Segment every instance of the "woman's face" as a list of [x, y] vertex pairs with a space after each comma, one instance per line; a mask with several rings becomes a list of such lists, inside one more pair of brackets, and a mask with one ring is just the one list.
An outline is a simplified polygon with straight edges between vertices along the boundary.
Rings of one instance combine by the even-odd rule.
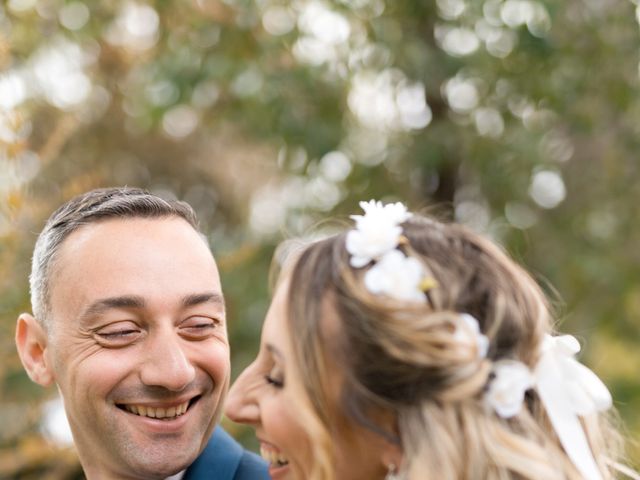
[[288, 341], [287, 323], [284, 317], [285, 307], [286, 285], [282, 284], [277, 290], [264, 322], [258, 356], [244, 371], [238, 378], [229, 393], [226, 405], [226, 415], [234, 421], [251, 425], [255, 428], [257, 437], [260, 443], [260, 453], [269, 464], [269, 473], [273, 479], [303, 479], [310, 448], [309, 441], [296, 416], [296, 402], [286, 378], [292, 357], [292, 353]]
[[[290, 372], [294, 364], [293, 352], [289, 343], [290, 334], [285, 316], [288, 286], [285, 280], [278, 288], [264, 322], [259, 353], [254, 362], [238, 377], [229, 394], [226, 406], [226, 415], [234, 421], [251, 425], [255, 428], [260, 447], [261, 454], [269, 464], [269, 473], [273, 479], [302, 480], [307, 478], [312, 466], [314, 445], [303, 427], [299, 396], [300, 385], [293, 385], [296, 377]], [[391, 463], [398, 450], [386, 442], [378, 435], [350, 421], [341, 414], [338, 402], [340, 387], [344, 377], [339, 366], [328, 359], [326, 371], [332, 374], [327, 395], [330, 403], [331, 417], [335, 419], [332, 437], [334, 447], [336, 478], [340, 480], [383, 479], [386, 472], [385, 464]]]

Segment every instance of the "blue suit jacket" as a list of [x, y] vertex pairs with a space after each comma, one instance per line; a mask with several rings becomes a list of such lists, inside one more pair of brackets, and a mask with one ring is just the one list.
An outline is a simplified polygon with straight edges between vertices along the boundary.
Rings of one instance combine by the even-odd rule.
[[203, 451], [185, 473], [184, 480], [270, 480], [266, 462], [255, 454], [245, 450], [219, 426], [215, 429], [211, 438]]

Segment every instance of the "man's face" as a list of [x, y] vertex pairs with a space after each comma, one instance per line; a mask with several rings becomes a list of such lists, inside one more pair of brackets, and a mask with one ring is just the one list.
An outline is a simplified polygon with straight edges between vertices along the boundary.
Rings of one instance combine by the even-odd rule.
[[192, 227], [182, 219], [170, 217], [158, 219], [113, 219], [81, 227], [63, 242], [51, 279], [52, 326], [45, 352], [45, 358], [63, 397], [66, 411], [83, 466], [89, 478], [162, 478], [182, 470], [194, 460], [206, 443], [219, 417], [229, 381], [229, 354], [223, 297], [217, 267], [206, 245]]

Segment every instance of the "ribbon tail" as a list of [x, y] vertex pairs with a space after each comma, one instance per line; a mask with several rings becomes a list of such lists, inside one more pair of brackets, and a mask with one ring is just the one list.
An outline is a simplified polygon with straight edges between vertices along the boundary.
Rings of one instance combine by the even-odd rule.
[[570, 398], [563, 390], [564, 381], [559, 371], [560, 370], [553, 359], [543, 356], [536, 369], [536, 390], [544, 406], [548, 416], [564, 450], [583, 477], [587, 480], [603, 480], [595, 460], [582, 425], [571, 404]]
[[589, 407], [585, 410], [576, 410], [578, 414], [583, 415], [609, 409], [612, 405], [612, 398], [608, 389], [595, 373], [585, 366], [574, 360], [572, 360], [574, 363], [575, 374], [583, 388], [583, 391], [588, 395], [589, 401]]

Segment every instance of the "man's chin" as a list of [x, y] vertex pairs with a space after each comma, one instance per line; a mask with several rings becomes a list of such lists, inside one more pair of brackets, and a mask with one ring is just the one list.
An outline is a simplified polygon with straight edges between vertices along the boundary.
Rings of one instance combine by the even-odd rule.
[[[190, 466], [204, 449], [216, 425], [219, 412], [213, 398], [203, 397], [193, 404], [183, 415], [171, 420], [162, 420], [138, 415], [114, 405], [109, 413], [108, 427], [101, 430], [110, 432], [99, 440], [95, 437], [88, 441], [82, 442], [83, 434], [79, 435], [78, 446], [92, 444], [92, 449], [78, 448], [85, 471], [100, 474], [95, 469], [111, 472], [108, 477], [127, 479], [164, 479], [180, 472]], [[96, 462], [96, 456], [101, 451], [109, 454]]]
[[179, 432], [166, 432], [150, 431], [143, 428], [131, 428], [131, 425], [127, 425], [124, 430], [128, 431], [128, 435], [117, 435], [121, 440], [115, 446], [117, 452], [115, 458], [119, 464], [114, 466], [126, 477], [133, 473], [133, 478], [150, 479], [164, 479], [185, 469], [194, 462], [206, 444], [210, 436], [208, 431], [203, 428], [186, 428]]
[[195, 460], [200, 452], [191, 447], [190, 453], [173, 451], [174, 452], [167, 452], [161, 448], [156, 452], [147, 452], [143, 455], [138, 456], [134, 458], [129, 458], [128, 466], [122, 466], [128, 473], [135, 472], [136, 477], [147, 479], [164, 479], [180, 472], [189, 467]]

